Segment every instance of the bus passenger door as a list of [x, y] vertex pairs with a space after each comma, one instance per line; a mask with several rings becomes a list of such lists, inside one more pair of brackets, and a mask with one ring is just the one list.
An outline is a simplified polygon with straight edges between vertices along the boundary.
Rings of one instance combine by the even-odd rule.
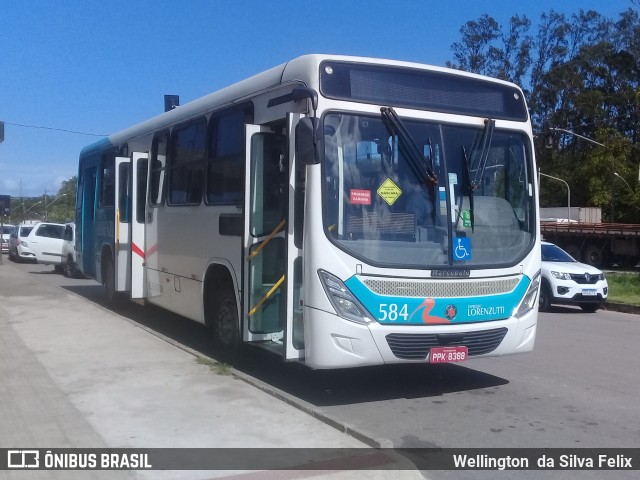
[[131, 163], [129, 157], [115, 157], [115, 183], [116, 187], [115, 204], [115, 239], [114, 243], [115, 255], [115, 290], [120, 292], [125, 291], [129, 291], [131, 287], [130, 278], [130, 258], [131, 254], [130, 241], [131, 204], [130, 185], [130, 167]]
[[78, 201], [76, 207], [76, 218], [78, 222], [76, 226], [76, 248], [78, 257], [77, 261], [83, 274], [88, 277], [95, 278], [96, 272], [95, 243], [95, 209], [97, 168], [95, 165], [81, 169], [78, 190]]
[[245, 179], [243, 273], [242, 329], [243, 341], [262, 342], [263, 346], [284, 353], [284, 345], [287, 308], [287, 244], [289, 164], [286, 155], [286, 137], [272, 132], [262, 126], [246, 125], [246, 136], [247, 174]]
[[132, 190], [131, 199], [132, 203], [131, 228], [131, 299], [146, 298], [145, 237], [146, 200], [147, 188], [148, 166], [148, 153], [133, 152], [132, 159]]
[[304, 223], [304, 206], [306, 175], [306, 167], [296, 162], [295, 151], [295, 128], [301, 116], [299, 113], [289, 113], [287, 118], [289, 169], [289, 212], [288, 216], [290, 220], [287, 235], [287, 278], [291, 280], [287, 281], [287, 306], [285, 348], [285, 359], [304, 359], [303, 287], [302, 282], [303, 275], [302, 238], [302, 227]]

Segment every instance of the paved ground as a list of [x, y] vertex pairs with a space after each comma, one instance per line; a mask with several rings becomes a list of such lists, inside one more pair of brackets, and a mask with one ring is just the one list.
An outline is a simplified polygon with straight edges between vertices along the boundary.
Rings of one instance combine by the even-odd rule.
[[[351, 448], [368, 447], [356, 439], [232, 376], [220, 374], [215, 367], [172, 345], [109, 310], [40, 280], [37, 275], [22, 272], [6, 262], [0, 266], [0, 439], [0, 448], [262, 448], [266, 447]], [[388, 456], [376, 470], [335, 471], [329, 463], [326, 471], [251, 472], [237, 471], [184, 471], [72, 472], [66, 471], [0, 472], [0, 478], [109, 478], [185, 478], [192, 479], [222, 477], [255, 478], [410, 478], [423, 479], [419, 472], [408, 470], [389, 472], [407, 463], [401, 458]]]

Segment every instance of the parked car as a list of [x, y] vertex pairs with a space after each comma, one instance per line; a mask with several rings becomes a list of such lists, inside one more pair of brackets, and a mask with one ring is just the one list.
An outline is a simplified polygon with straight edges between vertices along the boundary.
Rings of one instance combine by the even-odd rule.
[[539, 311], [547, 311], [551, 304], [570, 304], [579, 305], [585, 312], [595, 312], [606, 301], [608, 294], [608, 284], [603, 272], [588, 264], [580, 263], [559, 247], [551, 243], [542, 241], [542, 282], [539, 300]]
[[2, 225], [1, 245], [1, 249], [2, 253], [9, 252], [9, 242], [11, 233], [15, 230], [15, 225], [7, 224]]
[[76, 261], [75, 238], [75, 223], [70, 222], [65, 225], [65, 228], [63, 238], [62, 257], [65, 276], [72, 278], [82, 278], [82, 274], [77, 267]]
[[27, 238], [33, 228], [37, 222], [23, 222], [18, 225], [10, 235], [9, 240], [9, 259], [16, 262], [25, 261], [35, 261], [36, 259], [34, 252], [28, 247]]
[[62, 253], [63, 247], [63, 236], [65, 228], [64, 224], [42, 222], [35, 225], [29, 234], [26, 240], [27, 246], [31, 249], [35, 256], [37, 263], [53, 265], [56, 270], [61, 272], [63, 268], [63, 257]]

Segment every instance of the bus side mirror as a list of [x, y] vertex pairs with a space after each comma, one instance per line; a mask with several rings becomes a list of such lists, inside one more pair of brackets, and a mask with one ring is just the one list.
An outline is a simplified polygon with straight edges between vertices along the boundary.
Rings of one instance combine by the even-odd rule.
[[318, 131], [318, 119], [314, 117], [303, 117], [298, 123], [296, 127], [296, 150], [297, 158], [301, 165], [312, 165], [320, 163], [319, 143]]

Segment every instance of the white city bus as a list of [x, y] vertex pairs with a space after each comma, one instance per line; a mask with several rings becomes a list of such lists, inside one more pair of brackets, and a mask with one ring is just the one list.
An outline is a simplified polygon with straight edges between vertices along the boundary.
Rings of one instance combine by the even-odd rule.
[[132, 127], [85, 148], [80, 155], [76, 220], [78, 265], [84, 275], [104, 283], [107, 300], [119, 295], [154, 304], [211, 327], [213, 343], [222, 351], [233, 351], [242, 343], [252, 343], [314, 368], [338, 368], [404, 362], [446, 362], [531, 351], [535, 341], [540, 268], [540, 242], [535, 160], [530, 119], [522, 91], [511, 83], [453, 70], [406, 62], [342, 56], [305, 55]]

